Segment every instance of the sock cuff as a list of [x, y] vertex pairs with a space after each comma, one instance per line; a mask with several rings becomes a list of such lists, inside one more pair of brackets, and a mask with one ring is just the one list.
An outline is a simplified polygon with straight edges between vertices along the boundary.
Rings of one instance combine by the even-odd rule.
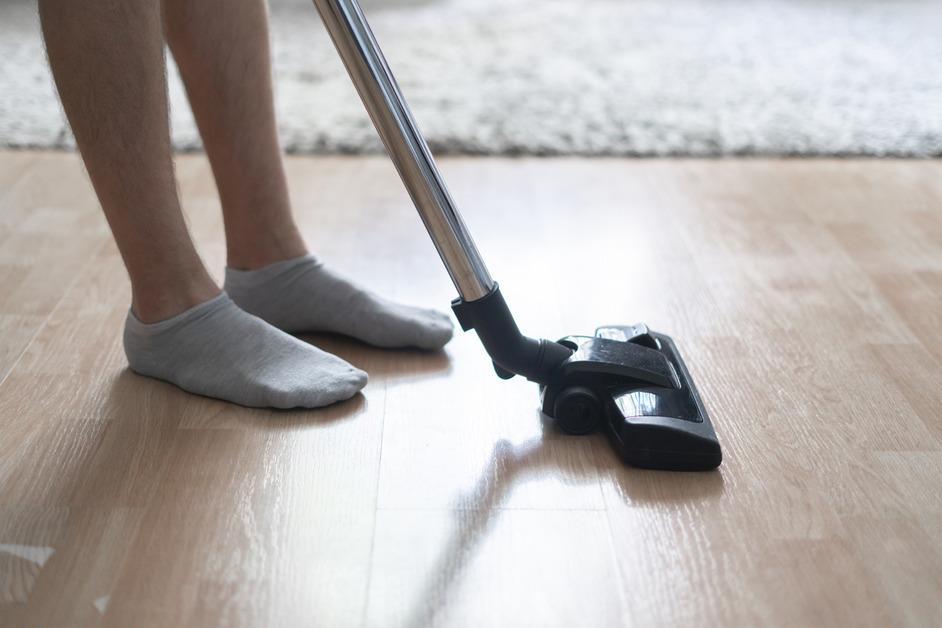
[[307, 254], [302, 256], [276, 262], [256, 269], [246, 270], [235, 269], [227, 266], [225, 270], [226, 279], [226, 283], [230, 283], [234, 281], [249, 280], [253, 282], [270, 280], [294, 269], [300, 266], [309, 265], [318, 267], [323, 264], [318, 258], [311, 254]]
[[126, 329], [130, 332], [143, 335], [151, 335], [163, 332], [183, 324], [209, 315], [216, 311], [235, 305], [225, 291], [221, 291], [220, 294], [202, 303], [196, 305], [172, 317], [153, 323], [143, 323], [129, 307], [126, 323]]

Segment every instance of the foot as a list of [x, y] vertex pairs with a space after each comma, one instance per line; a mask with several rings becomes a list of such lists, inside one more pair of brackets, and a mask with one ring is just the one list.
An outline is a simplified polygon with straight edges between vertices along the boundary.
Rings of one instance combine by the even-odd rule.
[[310, 254], [272, 264], [258, 269], [245, 271], [226, 268], [225, 289], [241, 308], [290, 333], [322, 331], [344, 334], [376, 346], [387, 348], [410, 347], [432, 350], [441, 348], [452, 338], [453, 328], [450, 318], [442, 312], [397, 304], [370, 293], [329, 269]]
[[124, 333], [124, 347], [131, 369], [137, 373], [170, 382], [187, 391], [236, 403], [244, 406], [284, 408], [325, 406], [351, 397], [367, 383], [367, 374], [335, 356], [320, 350], [281, 331], [238, 308], [224, 292], [167, 320], [149, 324], [141, 322], [131, 311], [128, 315]]

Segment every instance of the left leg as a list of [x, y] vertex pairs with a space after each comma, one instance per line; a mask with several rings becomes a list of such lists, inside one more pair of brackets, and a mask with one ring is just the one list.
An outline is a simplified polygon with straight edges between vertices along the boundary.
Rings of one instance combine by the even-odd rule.
[[449, 318], [442, 313], [392, 303], [364, 290], [324, 266], [309, 254], [292, 216], [274, 115], [266, 9], [264, 0], [163, 0], [165, 33], [181, 73], [215, 177], [224, 212], [228, 260], [225, 289], [242, 308], [287, 331], [327, 331], [341, 333], [384, 347], [414, 346], [438, 349], [450, 339], [453, 329]]

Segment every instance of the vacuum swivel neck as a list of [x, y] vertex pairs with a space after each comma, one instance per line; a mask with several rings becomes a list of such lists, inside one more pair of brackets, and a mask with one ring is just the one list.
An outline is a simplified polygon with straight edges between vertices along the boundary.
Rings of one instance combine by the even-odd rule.
[[498, 375], [506, 380], [518, 374], [540, 384], [549, 383], [556, 368], [572, 355], [572, 350], [551, 340], [531, 338], [521, 334], [496, 282], [491, 292], [481, 299], [469, 301], [459, 298], [452, 301], [452, 309], [465, 332], [473, 328], [493, 361]]

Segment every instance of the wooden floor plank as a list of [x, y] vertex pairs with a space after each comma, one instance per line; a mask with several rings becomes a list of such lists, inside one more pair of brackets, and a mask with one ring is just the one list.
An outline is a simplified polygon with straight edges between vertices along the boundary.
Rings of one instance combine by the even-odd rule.
[[623, 600], [611, 583], [617, 580], [616, 566], [603, 512], [576, 510], [495, 510], [464, 511], [380, 510], [377, 515], [377, 528], [366, 626], [425, 626], [429, 625], [496, 626], [590, 625], [603, 627], [621, 625], [624, 614]]
[[2, 152], [0, 158], [0, 230], [0, 321], [5, 337], [0, 350], [0, 383], [4, 379], [82, 269], [107, 239], [107, 230], [80, 162], [54, 153]]

